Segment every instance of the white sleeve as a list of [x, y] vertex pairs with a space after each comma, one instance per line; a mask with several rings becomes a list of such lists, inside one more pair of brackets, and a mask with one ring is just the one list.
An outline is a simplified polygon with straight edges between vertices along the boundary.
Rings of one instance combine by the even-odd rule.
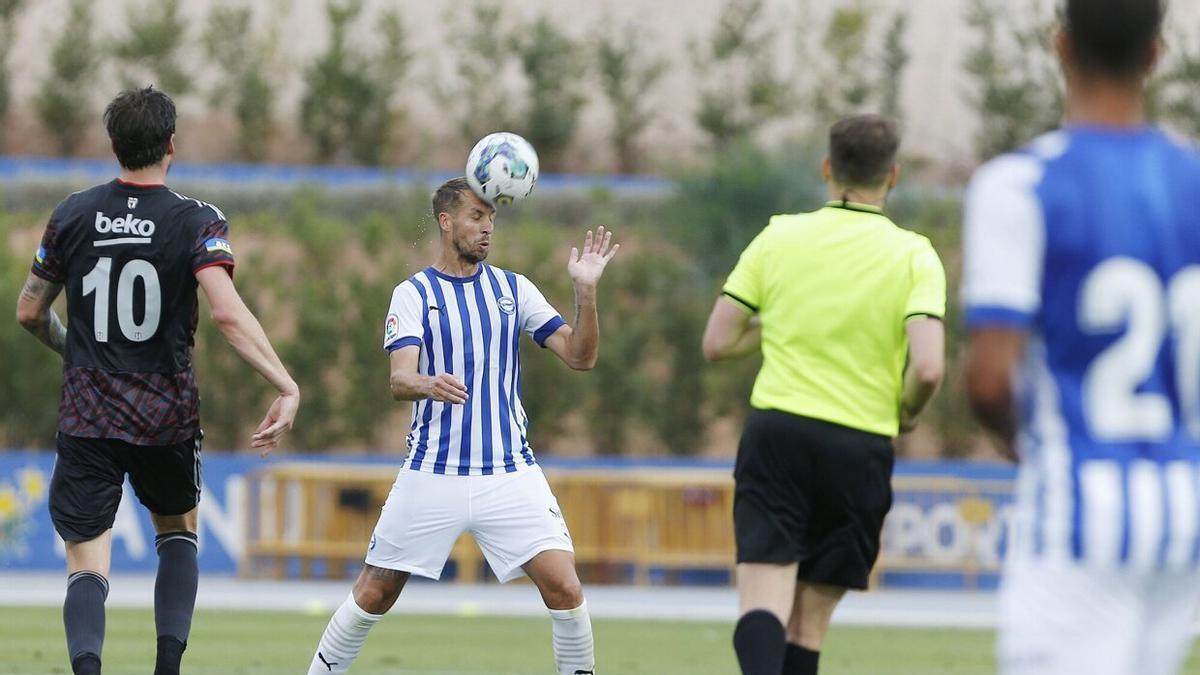
[[383, 346], [386, 351], [390, 352], [405, 346], [422, 344], [424, 307], [419, 294], [412, 282], [407, 281], [400, 284], [394, 289], [385, 325]]
[[1045, 239], [1044, 216], [1036, 191], [1044, 172], [1043, 164], [1036, 156], [1013, 154], [994, 159], [977, 171], [969, 186], [965, 201], [962, 298], [969, 328], [990, 325], [1021, 327], [1030, 325], [1040, 308]]
[[522, 330], [529, 334], [538, 345], [544, 347], [546, 339], [566, 323], [559, 314], [532, 282], [522, 275], [516, 275], [518, 289], [519, 313]]

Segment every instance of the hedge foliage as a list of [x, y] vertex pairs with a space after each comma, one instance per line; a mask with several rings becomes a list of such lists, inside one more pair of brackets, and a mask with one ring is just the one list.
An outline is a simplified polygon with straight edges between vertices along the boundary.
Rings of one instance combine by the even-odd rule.
[[[746, 146], [730, 149], [712, 169], [679, 177], [677, 190], [665, 198], [625, 198], [603, 191], [572, 195], [542, 195], [500, 214], [491, 263], [529, 275], [571, 321], [572, 289], [565, 268], [567, 253], [589, 226], [612, 226], [623, 249], [601, 283], [601, 358], [594, 372], [576, 374], [528, 341], [524, 342], [524, 401], [532, 422], [534, 448], [567, 453], [666, 453], [731, 452], [733, 448], [713, 447], [715, 429], [744, 415], [758, 359], [710, 367], [702, 361], [699, 344], [708, 311], [736, 255], [774, 212], [813, 209], [825, 199], [815, 170], [816, 153], [798, 145], [770, 155]], [[386, 358], [380, 347], [383, 321], [393, 286], [434, 260], [437, 239], [424, 188], [363, 193], [331, 192], [303, 186], [289, 193], [191, 189], [197, 196], [222, 206], [232, 221], [232, 241], [239, 260], [236, 281], [304, 391], [302, 412], [287, 444], [301, 450], [401, 450], [408, 427], [407, 411], [388, 396]], [[0, 352], [5, 360], [0, 381], [0, 447], [48, 447], [52, 444], [59, 377], [57, 359], [10, 320], [0, 321]], [[202, 413], [210, 449], [244, 448], [270, 397], [270, 389], [229, 350], [203, 311], [194, 359], [202, 389]], [[12, 308], [45, 218], [56, 199], [75, 187], [33, 189], [0, 197], [0, 297]], [[947, 262], [951, 289], [957, 285], [959, 221], [958, 196], [909, 191], [896, 195], [892, 210], [898, 222], [929, 235]], [[951, 453], [964, 453], [974, 440], [953, 366], [947, 392], [938, 399], [929, 421], [934, 441]], [[950, 351], [954, 363], [961, 337], [954, 328]]]

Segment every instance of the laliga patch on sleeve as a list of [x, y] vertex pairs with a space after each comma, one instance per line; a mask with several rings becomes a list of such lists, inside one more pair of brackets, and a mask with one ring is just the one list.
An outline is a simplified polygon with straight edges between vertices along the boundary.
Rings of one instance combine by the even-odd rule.
[[207, 252], [212, 253], [222, 252], [232, 256], [233, 254], [232, 248], [227, 240], [219, 238], [212, 238], [206, 241], [205, 246]]
[[399, 317], [393, 313], [387, 316], [385, 327], [385, 341], [390, 341], [397, 337], [399, 333]]
[[35, 260], [37, 264], [43, 264], [45, 261], [46, 251], [44, 247], [39, 247], [35, 255]]

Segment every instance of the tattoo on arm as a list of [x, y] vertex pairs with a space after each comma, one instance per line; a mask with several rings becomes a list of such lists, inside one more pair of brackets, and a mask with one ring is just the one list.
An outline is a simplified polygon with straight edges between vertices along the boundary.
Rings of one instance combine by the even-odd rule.
[[50, 308], [49, 313], [49, 320], [46, 329], [46, 334], [43, 341], [55, 351], [61, 355], [65, 354], [65, 348], [67, 332], [66, 328], [54, 310]]
[[21, 294], [21, 301], [40, 303], [48, 288], [51, 284], [43, 279], [31, 274], [23, 288]]
[[66, 340], [66, 328], [50, 305], [62, 290], [62, 285], [50, 282], [31, 274], [22, 290], [20, 298], [22, 302], [35, 304], [41, 310], [42, 320], [25, 327], [42, 342], [61, 355], [64, 353]]

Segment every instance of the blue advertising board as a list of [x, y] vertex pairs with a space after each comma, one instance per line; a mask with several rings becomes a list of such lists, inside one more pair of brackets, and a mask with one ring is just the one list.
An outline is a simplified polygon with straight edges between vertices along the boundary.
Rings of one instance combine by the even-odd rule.
[[[64, 547], [51, 522], [47, 500], [55, 456], [52, 452], [17, 451], [0, 453], [0, 569], [57, 570], [64, 568]], [[206, 572], [233, 573], [241, 551], [245, 518], [245, 474], [263, 460], [231, 456], [206, 457], [203, 469], [204, 488], [200, 508], [200, 566]], [[154, 571], [158, 565], [154, 550], [154, 532], [147, 511], [138, 504], [127, 481], [113, 529], [113, 569], [125, 571]]]
[[[899, 462], [896, 467], [894, 504], [886, 524], [878, 580], [889, 587], [993, 588], [1011, 514], [1012, 467], [962, 462]], [[46, 500], [55, 458], [53, 452], [0, 451], [0, 570], [53, 571], [64, 569], [64, 548], [51, 523]], [[249, 522], [248, 473], [277, 461], [396, 463], [395, 457], [366, 457], [355, 460], [344, 457], [287, 455], [263, 460], [251, 455], [210, 454], [204, 458], [204, 489], [199, 512], [200, 565], [206, 574], [235, 574], [244, 546], [244, 529]], [[146, 510], [139, 505], [127, 483], [113, 530], [113, 570], [152, 572], [158, 564], [154, 549], [154, 531]], [[728, 461], [630, 460], [603, 458], [592, 460], [550, 460], [544, 463], [554, 472], [577, 469], [644, 470], [687, 468], [732, 471]]]

